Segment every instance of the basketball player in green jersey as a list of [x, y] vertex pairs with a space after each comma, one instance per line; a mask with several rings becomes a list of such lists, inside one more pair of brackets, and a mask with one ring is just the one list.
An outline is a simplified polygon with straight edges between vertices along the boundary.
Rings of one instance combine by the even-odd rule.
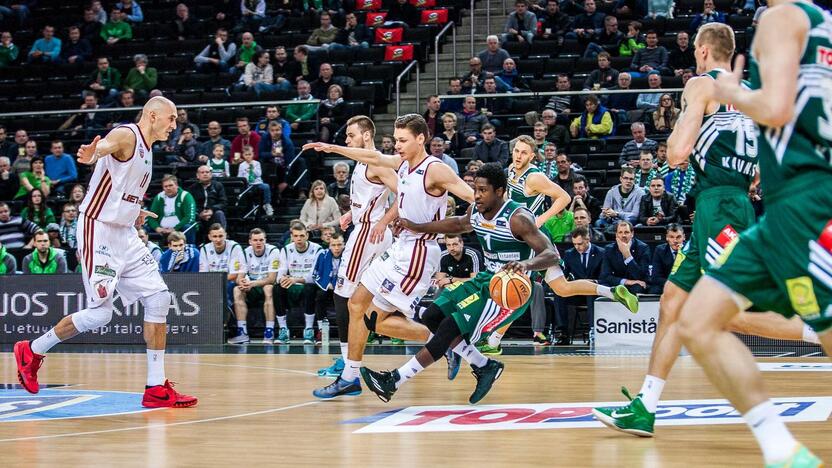
[[[379, 373], [362, 366], [361, 374], [368, 387], [384, 401], [388, 401], [401, 385], [444, 355], [450, 348], [469, 362], [478, 385], [468, 401], [473, 404], [482, 399], [502, 372], [503, 363], [483, 356], [466, 343], [473, 343], [492, 332], [503, 324], [515, 320], [527, 310], [529, 302], [514, 310], [501, 308], [490, 297], [489, 284], [494, 273], [503, 270], [521, 272], [546, 270], [545, 279], [563, 294], [606, 295], [633, 309], [634, 304], [627, 304], [627, 298], [635, 299], [622, 285], [617, 286], [614, 291], [585, 280], [567, 282], [558, 264], [560, 257], [551, 242], [536, 226], [534, 216], [519, 202], [504, 199], [507, 183], [505, 173], [498, 163], [484, 164], [478, 172], [475, 181], [475, 203], [466, 215], [428, 223], [415, 224], [406, 219], [399, 220], [403, 227], [414, 232], [429, 233], [464, 233], [474, 231], [482, 248], [486, 270], [470, 280], [447, 287], [427, 309], [421, 312], [421, 321], [435, 334], [422, 349], [400, 369]], [[534, 143], [529, 136], [516, 143], [534, 151]]]
[[775, 311], [787, 317], [799, 316], [816, 331], [827, 355], [832, 356], [832, 251], [832, 54], [832, 15], [809, 2], [785, 0], [769, 0], [769, 9], [762, 15], [751, 49], [750, 74], [751, 90], [740, 85], [745, 60], [738, 56], [733, 73], [722, 73], [715, 82], [714, 98], [735, 108], [754, 120], [759, 127], [758, 152], [761, 182], [765, 195], [766, 213], [759, 223], [744, 232], [731, 244], [694, 288], [682, 310], [678, 326], [682, 342], [705, 371], [710, 380], [743, 416], [760, 445], [767, 467], [816, 467], [823, 463], [805, 447], [796, 441], [780, 418], [780, 412], [768, 398], [761, 375], [750, 352], [737, 337], [727, 331], [726, 326], [739, 312], [753, 305], [755, 309]]
[[[716, 78], [730, 68], [730, 60], [734, 51], [734, 32], [728, 25], [712, 23], [699, 28], [694, 45], [698, 71], [702, 74], [687, 83], [683, 96], [683, 113], [668, 140], [668, 163], [674, 167], [689, 158], [697, 180], [697, 207], [692, 236], [685, 250], [679, 255], [661, 296], [659, 321], [647, 374], [639, 394], [625, 407], [596, 408], [592, 411], [598, 419], [613, 429], [647, 438], [653, 435], [656, 409], [667, 377], [681, 350], [681, 341], [675, 324], [691, 290], [702, 275], [703, 269], [711, 265], [731, 241], [755, 222], [755, 215], [747, 194], [755, 176], [758, 149], [753, 121], [733, 108], [715, 101], [712, 96]], [[781, 339], [818, 341], [815, 333], [798, 319], [789, 321], [776, 314], [756, 314], [742, 313], [727, 325], [732, 331]], [[624, 388], [624, 395], [631, 398]]]
[[[508, 170], [508, 198], [526, 207], [535, 216], [535, 223], [537, 227], [542, 227], [547, 220], [560, 213], [569, 206], [570, 200], [568, 193], [548, 178], [545, 173], [532, 164], [536, 154], [530, 151], [529, 146], [518, 139], [515, 144], [512, 154], [512, 162]], [[495, 355], [501, 354], [500, 341], [512, 323], [508, 321], [504, 326], [490, 335], [487, 341], [478, 342], [478, 347], [484, 354]], [[548, 210], [543, 209], [547, 196], [551, 199], [552, 204]], [[542, 294], [543, 290], [538, 285], [534, 294]]]

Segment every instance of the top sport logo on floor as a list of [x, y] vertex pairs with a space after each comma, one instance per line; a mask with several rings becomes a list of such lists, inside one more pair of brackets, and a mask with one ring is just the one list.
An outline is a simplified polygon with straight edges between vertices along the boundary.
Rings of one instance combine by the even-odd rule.
[[[607, 402], [493, 405], [483, 406], [425, 406], [409, 407], [381, 413], [368, 417], [345, 421], [344, 424], [369, 424], [354, 433], [440, 432], [448, 431], [524, 430], [533, 429], [584, 428], [604, 427], [591, 413], [593, 407], [622, 405], [618, 402]], [[656, 414], [656, 425], [665, 426], [740, 424], [744, 422], [739, 413], [725, 400], [682, 400], [661, 402]], [[826, 421], [832, 412], [832, 397], [798, 397], [794, 398], [778, 398], [773, 400], [785, 422], [813, 421]]]

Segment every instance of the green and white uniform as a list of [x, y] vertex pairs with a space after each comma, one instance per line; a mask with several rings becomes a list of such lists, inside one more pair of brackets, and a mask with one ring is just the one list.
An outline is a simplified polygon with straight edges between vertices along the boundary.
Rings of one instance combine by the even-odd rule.
[[[241, 273], [245, 273], [249, 280], [254, 281], [260, 280], [266, 277], [271, 273], [278, 273], [282, 266], [281, 259], [282, 250], [270, 244], [266, 244], [262, 255], [258, 256], [250, 245], [244, 251], [245, 264], [242, 269]], [[255, 304], [261, 302], [265, 299], [265, 294], [262, 286], [258, 286], [250, 289], [246, 295], [246, 302], [249, 304]]]
[[[766, 213], [759, 223], [741, 234], [739, 240], [729, 246], [708, 274], [724, 284], [759, 309], [775, 311], [787, 317], [798, 315], [818, 333], [828, 330], [832, 325], [832, 58], [832, 15], [813, 5], [797, 2], [791, 4], [805, 12], [811, 26], [801, 57], [795, 111], [791, 121], [779, 128], [760, 127], [759, 152], [761, 181], [765, 194]], [[750, 64], [750, 79], [753, 87], [760, 87], [759, 66], [752, 53]]]
[[517, 202], [531, 211], [535, 218], [539, 216], [545, 211], [544, 204], [546, 196], [544, 194], [528, 195], [526, 191], [526, 179], [533, 173], [543, 173], [538, 167], [531, 165], [521, 174], [516, 173], [513, 164], [508, 171], [508, 189], [509, 199]]
[[[687, 292], [691, 291], [706, 267], [711, 266], [730, 242], [755, 222], [755, 214], [747, 194], [756, 170], [758, 150], [756, 131], [753, 121], [730, 106], [722, 105], [713, 113], [704, 116], [698, 136], [689, 159], [696, 176], [696, 216], [694, 220], [692, 234], [681, 255], [677, 255], [669, 280]], [[715, 69], [702, 75], [697, 79], [715, 79], [725, 70]]]

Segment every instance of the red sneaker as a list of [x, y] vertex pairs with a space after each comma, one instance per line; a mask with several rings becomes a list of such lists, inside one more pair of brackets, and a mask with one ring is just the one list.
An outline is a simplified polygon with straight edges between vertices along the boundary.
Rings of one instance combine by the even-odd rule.
[[18, 372], [18, 379], [23, 388], [30, 393], [35, 394], [39, 392], [39, 386], [37, 378], [37, 373], [45, 357], [44, 355], [37, 354], [32, 351], [29, 341], [19, 341], [14, 346], [14, 354], [16, 361]]
[[181, 394], [173, 389], [174, 384], [167, 379], [163, 385], [158, 385], [146, 388], [142, 402], [142, 406], [152, 408], [160, 408], [164, 407], [183, 408], [195, 406], [198, 402], [197, 398], [189, 395]]

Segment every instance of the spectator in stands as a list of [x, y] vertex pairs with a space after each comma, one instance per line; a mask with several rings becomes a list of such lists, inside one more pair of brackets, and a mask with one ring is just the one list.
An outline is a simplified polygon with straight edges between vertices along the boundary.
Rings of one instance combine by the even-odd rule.
[[618, 84], [618, 79], [619, 71], [610, 67], [611, 57], [608, 52], [602, 52], [597, 55], [598, 66], [597, 70], [593, 70], [584, 82], [583, 88], [587, 90], [592, 89], [611, 88]]
[[[597, 245], [586, 227], [576, 226], [570, 234], [569, 237], [573, 247], [565, 251], [563, 257], [563, 270], [565, 275], [571, 279], [577, 280], [582, 279], [596, 281], [600, 279], [606, 251], [603, 247]], [[559, 334], [557, 345], [566, 345], [571, 344], [568, 334], [569, 322], [569, 306], [586, 305], [590, 316], [594, 315], [594, 296], [582, 296], [564, 297], [556, 296], [556, 314], [555, 321]]]
[[245, 146], [258, 147], [261, 139], [260, 135], [256, 132], [252, 131], [247, 117], [243, 116], [236, 119], [238, 134], [233, 140], [231, 144], [231, 152], [232, 158], [231, 163], [235, 164], [239, 163]]
[[15, 257], [7, 251], [6, 247], [0, 241], [0, 276], [7, 275], [12, 275], [16, 274], [17, 268], [17, 262]]
[[568, 210], [562, 210], [562, 211], [549, 218], [541, 227], [541, 231], [548, 236], [553, 243], [563, 242], [566, 236], [570, 234], [574, 228], [574, 216], [572, 212]]
[[291, 139], [283, 132], [283, 128], [278, 121], [270, 121], [268, 131], [262, 138], [259, 147], [259, 160], [265, 162], [273, 162], [276, 166], [278, 197], [287, 189], [290, 181], [301, 194], [304, 198], [309, 186], [306, 160], [296, 155], [295, 147]]
[[385, 19], [384, 26], [392, 26], [417, 27], [420, 21], [420, 12], [407, 0], [392, 0], [389, 5], [388, 13]]
[[485, 77], [485, 73], [482, 69], [482, 61], [477, 57], [471, 57], [469, 60], [469, 71], [462, 79], [462, 92], [465, 94], [473, 94], [481, 90], [482, 86], [482, 81]]
[[429, 135], [431, 137], [438, 134], [441, 130], [440, 113], [441, 101], [437, 95], [429, 95], [426, 100], [426, 109], [423, 115], [423, 117], [428, 125]]
[[650, 256], [650, 249], [644, 242], [633, 238], [633, 225], [628, 221], [622, 221], [617, 224], [616, 231], [616, 242], [605, 251], [604, 258], [600, 280], [600, 284], [612, 287], [623, 284], [632, 294], [642, 294], [647, 292], [647, 282], [649, 278]]
[[339, 225], [339, 220], [341, 215], [337, 203], [334, 198], [327, 193], [327, 185], [321, 180], [315, 180], [311, 185], [309, 197], [305, 202], [301, 210], [300, 219], [309, 231], [316, 231], [325, 226], [330, 226], [334, 227]]
[[680, 109], [675, 107], [675, 103], [671, 94], [661, 94], [659, 107], [654, 111], [652, 117], [654, 124], [655, 130], [660, 133], [670, 133], [674, 129], [680, 114]]
[[596, 0], [585, 0], [583, 6], [584, 12], [574, 17], [572, 24], [572, 28], [571, 32], [567, 33], [566, 37], [586, 41], [590, 40], [596, 30], [600, 30], [604, 27], [603, 22], [604, 22], [605, 14], [597, 11]]
[[647, 18], [655, 19], [656, 18], [671, 18], [673, 15], [674, 0], [648, 0], [648, 11]]
[[88, 40], [94, 46], [102, 42], [101, 31], [102, 23], [97, 20], [95, 12], [90, 8], [85, 8], [83, 15], [83, 20], [79, 25], [82, 37]]
[[695, 15], [690, 24], [690, 25], [688, 30], [695, 33], [699, 28], [702, 25], [714, 22], [721, 23], [726, 23], [726, 18], [725, 14], [716, 10], [714, 0], [703, 0], [703, 8], [702, 12]]
[[65, 203], [62, 208], [62, 215], [59, 226], [59, 236], [61, 245], [70, 251], [75, 251], [77, 244], [77, 232], [78, 208], [75, 204], [69, 203]]
[[43, 37], [35, 41], [28, 54], [28, 63], [46, 63], [59, 62], [62, 43], [60, 39], [54, 36], [54, 27], [50, 25], [45, 25], [42, 31]]
[[313, 277], [314, 283], [320, 288], [316, 291], [315, 302], [315, 314], [318, 321], [318, 327], [321, 328], [321, 322], [327, 318], [327, 310], [333, 303], [333, 297], [334, 289], [338, 280], [338, 271], [340, 266], [341, 258], [345, 245], [344, 238], [341, 233], [333, 233], [328, 240], [327, 250], [323, 251], [317, 257], [313, 271]]
[[35, 250], [23, 258], [22, 265], [23, 274], [37, 274], [42, 275], [67, 273], [67, 266], [65, 257], [62, 252], [52, 247], [51, 248], [49, 235], [44, 230], [38, 230], [34, 235], [34, 242]]
[[[533, 127], [533, 138], [538, 149], [538, 155], [542, 155], [545, 160], [546, 152], [546, 148], [551, 145], [555, 151], [557, 146], [549, 143], [546, 139], [547, 133], [547, 126], [541, 121], [536, 121]], [[552, 170], [548, 171], [544, 166], [539, 167], [549, 176], [556, 173], [554, 162], [555, 154], [557, 153], [552, 153], [551, 160]]]
[[189, 128], [193, 135], [191, 136], [195, 139], [198, 139], [200, 135], [199, 130], [199, 126], [189, 120], [188, 109], [180, 108], [177, 109], [176, 128], [170, 135], [168, 140], [166, 143], [166, 151], [174, 152], [177, 143], [180, 139], [181, 134], [184, 132], [184, 129]]
[[640, 122], [634, 122], [630, 127], [631, 134], [633, 139], [627, 142], [622, 148], [619, 158], [619, 166], [627, 166], [635, 168], [639, 166], [640, 156], [643, 151], [655, 152], [657, 146], [657, 142], [646, 137], [646, 129], [644, 124]]
[[[606, 96], [606, 105], [619, 123], [624, 123], [630, 121], [628, 112], [637, 109], [637, 93], [617, 93]], [[632, 79], [630, 74], [626, 72], [620, 72], [617, 81], [617, 86], [610, 88], [610, 90], [629, 90]]]
[[368, 48], [373, 41], [372, 33], [368, 27], [364, 24], [359, 24], [355, 12], [348, 12], [345, 17], [345, 26], [339, 30], [334, 42], [330, 44], [330, 48], [342, 48], [363, 49]]
[[85, 38], [81, 37], [81, 32], [78, 26], [70, 26], [68, 32], [68, 40], [62, 47], [60, 55], [60, 61], [64, 63], [77, 66], [79, 68], [83, 66], [87, 61], [91, 60], [92, 54], [92, 44]]
[[99, 57], [97, 61], [97, 67], [88, 77], [86, 81], [86, 88], [94, 93], [98, 99], [107, 102], [114, 100], [121, 88], [121, 73], [116, 69], [110, 66], [109, 58], [105, 57]]
[[601, 214], [595, 223], [597, 227], [608, 231], [613, 230], [615, 225], [622, 221], [626, 221], [631, 224], [637, 221], [639, 216], [640, 203], [644, 193], [640, 188], [635, 187], [635, 170], [630, 167], [625, 167], [621, 169], [620, 183], [610, 188], [605, 197]]
[[645, 149], [641, 151], [639, 158], [638, 167], [635, 173], [636, 180], [635, 185], [640, 188], [646, 191], [649, 187], [650, 183], [654, 177], [659, 176], [654, 160], [652, 152], [648, 149]]
[[683, 71], [682, 78], [682, 87], [684, 87], [690, 79], [696, 76], [695, 70], [692, 68], [688, 68]]
[[[458, 113], [462, 111], [463, 99], [446, 99], [441, 102], [440, 112], [444, 114], [449, 112], [454, 113]], [[462, 79], [455, 77], [449, 78], [449, 87], [445, 95], [462, 95]]]
[[154, 259], [158, 264], [161, 258], [162, 252], [161, 248], [155, 243], [149, 240], [148, 236], [144, 228], [140, 227], [137, 227], [137, 232], [138, 236], [150, 252]]
[[689, 43], [689, 35], [686, 31], [681, 31], [677, 34], [676, 41], [676, 46], [669, 52], [668, 65], [669, 71], [676, 76], [681, 76], [687, 68], [695, 68], [696, 64], [694, 54], [694, 50]]
[[629, 57], [634, 56], [637, 51], [646, 47], [646, 44], [642, 41], [640, 32], [643, 24], [638, 21], [631, 21], [628, 25], [628, 31], [626, 36], [622, 42], [619, 51], [619, 56], [624, 57]]
[[266, 107], [265, 117], [258, 122], [256, 126], [256, 131], [263, 137], [268, 134], [271, 122], [276, 122], [280, 124], [283, 131], [283, 135], [287, 136], [287, 137], [291, 135], [291, 127], [288, 121], [282, 118], [280, 112], [280, 108], [276, 105], [270, 105]]
[[482, 161], [483, 163], [496, 162], [500, 163], [504, 168], [507, 164], [509, 159], [508, 146], [507, 142], [501, 140], [496, 137], [496, 130], [494, 126], [490, 124], [483, 125], [481, 133], [482, 139], [475, 144], [472, 158], [473, 160]]
[[173, 148], [174, 154], [167, 156], [167, 162], [186, 165], [198, 162], [198, 142], [194, 136], [193, 131], [189, 126], [182, 129], [182, 130]]
[[457, 115], [457, 119], [460, 124], [460, 131], [463, 135], [468, 146], [473, 145], [479, 138], [480, 134], [488, 123], [487, 117], [478, 110], [475, 96], [466, 96], [463, 102], [463, 111]]
[[[394, 135], [386, 134], [382, 136], [381, 154], [391, 155], [395, 154], [395, 144], [393, 136]], [[456, 118], [455, 114], [453, 118]]]
[[235, 59], [235, 64], [232, 72], [238, 75], [242, 73], [247, 65], [249, 64], [262, 49], [254, 39], [254, 36], [249, 32], [244, 32], [241, 37], [241, 46], [237, 48], [237, 51]]
[[45, 229], [49, 224], [57, 222], [53, 210], [47, 206], [45, 198], [44, 192], [37, 188], [33, 188], [26, 196], [26, 204], [21, 211], [20, 216], [38, 225], [41, 229]]
[[252, 92], [258, 97], [264, 92], [269, 92], [274, 91], [278, 88], [273, 84], [273, 71], [272, 67], [269, 63], [270, 53], [264, 49], [255, 53], [253, 60], [245, 66], [244, 71], [238, 82], [233, 88], [235, 91], [248, 91]]
[[658, 43], [658, 33], [654, 30], [649, 30], [646, 35], [646, 47], [639, 49], [634, 55], [630, 67], [630, 72], [633, 77], [642, 77], [647, 75], [653, 71], [660, 73], [667, 68], [669, 57], [668, 51]]
[[327, 63], [322, 63], [319, 68], [319, 74], [317, 79], [310, 83], [311, 91], [312, 96], [317, 99], [327, 99], [330, 88], [334, 84], [333, 77], [333, 69], [331, 64]]
[[[40, 190], [45, 197], [50, 194], [52, 182], [45, 173], [44, 160], [41, 156], [35, 155], [30, 162], [30, 170], [19, 173], [20, 183], [20, 188], [15, 198], [22, 198], [35, 189]], [[30, 146], [34, 146], [34, 141], [27, 142], [27, 153]], [[20, 158], [14, 163], [17, 164]]]
[[691, 191], [695, 182], [695, 171], [689, 168], [689, 161], [685, 160], [665, 176], [664, 181], [666, 190], [676, 199], [679, 204], [685, 204], [688, 195]]
[[495, 35], [489, 35], [486, 39], [486, 45], [487, 47], [478, 54], [482, 67], [486, 72], [493, 73], [497, 73], [502, 70], [504, 61], [510, 57], [509, 53], [504, 49], [500, 47], [500, 43], [498, 37]]
[[215, 35], [214, 40], [201, 51], [194, 59], [197, 72], [226, 72], [235, 64], [235, 60], [237, 49], [236, 44], [228, 39], [228, 31], [224, 28], [217, 28]]
[[76, 164], [72, 157], [64, 152], [64, 147], [62, 141], [58, 140], [54, 140], [51, 145], [51, 154], [45, 158], [45, 171], [47, 176], [51, 181], [53, 189], [60, 193], [65, 193], [70, 184], [76, 182], [78, 177]]
[[86, 195], [86, 190], [84, 184], [75, 184], [69, 192], [69, 197], [68, 202], [74, 204], [78, 207], [82, 203]]
[[[571, 166], [572, 162], [568, 155], [562, 152], [555, 156], [555, 161], [557, 170], [557, 174], [553, 181], [568, 193], [571, 197], [573, 194], [573, 186], [575, 181], [576, 175]], [[572, 229], [565, 231], [567, 232]]]
[[147, 99], [149, 92], [157, 86], [158, 74], [156, 68], [152, 67], [148, 67], [148, 57], [144, 54], [138, 54], [133, 57], [135, 66], [128, 73], [123, 84], [125, 90], [131, 91], [143, 101]]
[[647, 1], [641, 0], [620, 0], [611, 2], [614, 6], [613, 13], [624, 19], [628, 19], [643, 18], [647, 15], [648, 9]]
[[587, 34], [591, 41], [585, 49], [584, 58], [591, 58], [596, 56], [603, 51], [609, 54], [617, 53], [622, 42], [625, 38], [624, 34], [618, 29], [618, 20], [615, 16], [609, 15], [604, 18], [604, 25], [602, 29], [595, 30], [591, 34]]
[[292, 99], [298, 104], [290, 104], [286, 106], [286, 115], [287, 119], [290, 123], [292, 130], [297, 130], [303, 122], [311, 120], [317, 111], [318, 104], [312, 103], [308, 103], [302, 104], [301, 101], [308, 101], [316, 99], [311, 95], [311, 88], [309, 82], [304, 80], [300, 80], [297, 85], [297, 90], [298, 96]]
[[488, 76], [483, 81], [483, 93], [478, 95], [478, 103], [482, 112], [488, 119], [490, 123], [496, 127], [502, 127], [502, 121], [492, 117], [495, 115], [503, 115], [509, 113], [511, 108], [511, 99], [500, 97], [488, 97], [498, 93], [497, 84], [497, 79], [493, 76]]
[[39, 156], [38, 153], [36, 141], [27, 139], [23, 145], [19, 149], [19, 154], [12, 164], [12, 170], [19, 176], [23, 173], [31, 170], [31, 163], [33, 159]]
[[525, 92], [529, 91], [529, 85], [517, 69], [515, 61], [511, 58], [507, 58], [503, 63], [502, 69], [494, 75], [497, 80], [498, 86], [498, 90], [500, 85], [506, 89], [499, 91], [501, 92]]
[[194, 224], [196, 217], [196, 207], [193, 195], [179, 187], [177, 177], [167, 173], [162, 179], [162, 191], [155, 196], [151, 202], [150, 211], [156, 214], [157, 218], [148, 217], [146, 221], [147, 226], [155, 232], [166, 236], [176, 231], [180, 233], [187, 231], [189, 243], [194, 243], [196, 231], [189, 228]]
[[451, 112], [447, 112], [442, 115], [443, 132], [439, 136], [443, 138], [445, 142], [445, 152], [452, 157], [457, 158], [461, 156], [461, 151], [466, 145], [465, 136], [457, 130], [457, 115]]
[[20, 187], [20, 181], [18, 175], [12, 171], [11, 163], [7, 156], [0, 156], [0, 200], [12, 200], [16, 195]]
[[196, 174], [197, 181], [190, 186], [187, 191], [193, 196], [197, 213], [197, 218], [199, 225], [200, 238], [204, 242], [208, 232], [208, 228], [213, 224], [218, 223], [225, 229], [227, 223], [225, 213], [227, 201], [226, 193], [223, 184], [213, 179], [211, 167], [207, 165], [203, 165], [198, 168]]
[[568, 209], [575, 213], [576, 224], [578, 221], [577, 211], [580, 209], [585, 209], [591, 219], [599, 219], [603, 206], [601, 201], [589, 192], [588, 181], [582, 174], [576, 174], [573, 179], [572, 192], [572, 200]]
[[556, 144], [558, 148], [567, 148], [571, 139], [569, 129], [565, 126], [558, 123], [556, 110], [547, 107], [541, 114], [541, 121], [546, 127], [546, 140]]
[[334, 42], [339, 32], [339, 29], [332, 25], [332, 16], [327, 12], [322, 12], [319, 17], [320, 27], [313, 30], [306, 42], [306, 44], [309, 50], [315, 52], [327, 49], [330, 44]]
[[37, 1], [27, 0], [12, 0], [10, 1], [4, 1], [2, 6], [0, 4], [0, 22], [7, 22], [7, 18], [15, 17], [20, 28], [23, 29], [30, 15], [30, 7], [36, 5]]
[[13, 140], [9, 141], [7, 137], [7, 131], [5, 125], [0, 125], [0, 156], [5, 156], [11, 159], [16, 158], [18, 154], [17, 149], [17, 144]]
[[[271, 187], [262, 179], [262, 168], [260, 162], [254, 159], [254, 148], [249, 145], [242, 146], [242, 156], [243, 160], [239, 163], [237, 177], [244, 178], [249, 186], [255, 186], [261, 193], [263, 202], [262, 207], [267, 216], [273, 216], [273, 208], [271, 202]], [[250, 133], [257, 135], [255, 131]]]
[[515, 3], [515, 11], [508, 15], [501, 38], [501, 42], [514, 41], [532, 43], [535, 34], [537, 30], [537, 18], [535, 14], [529, 11], [529, 5], [527, 0], [517, 0]]
[[667, 143], [663, 141], [658, 143], [656, 152], [655, 165], [657, 168], [658, 174], [665, 178], [670, 169], [667, 160]]
[[114, 7], [112, 10], [110, 17], [110, 21], [103, 25], [100, 32], [100, 37], [108, 46], [112, 46], [119, 42], [131, 40], [133, 36], [130, 24], [124, 21], [124, 14], [121, 9]]
[[198, 21], [191, 16], [188, 6], [183, 3], [176, 4], [175, 13], [175, 17], [172, 24], [173, 37], [180, 41], [196, 37], [200, 33]]
[[334, 181], [327, 186], [327, 192], [330, 197], [336, 199], [343, 194], [350, 195], [350, 165], [343, 161], [339, 161], [334, 164], [332, 169]]
[[231, 151], [231, 142], [221, 136], [222, 128], [219, 122], [215, 121], [209, 122], [207, 127], [208, 139], [203, 142], [198, 149], [198, 154], [201, 161], [204, 156], [206, 162], [209, 156], [213, 155], [215, 145], [221, 145], [223, 148], [223, 154], [225, 159], [227, 159]]
[[315, 262], [320, 251], [320, 246], [313, 242], [308, 241], [309, 234], [306, 227], [299, 221], [292, 224], [290, 228], [292, 242], [281, 252], [281, 261], [277, 277], [278, 287], [276, 292], [277, 300], [277, 314], [282, 336], [285, 329], [285, 337], [288, 341], [288, 329], [286, 329], [286, 318], [290, 304], [293, 297], [302, 299], [305, 317], [304, 341], [312, 345], [314, 338], [314, 325], [315, 319], [314, 308], [315, 286], [312, 275], [314, 270]]
[[601, 105], [598, 99], [595, 95], [589, 95], [584, 102], [585, 111], [578, 117], [573, 120], [570, 127], [570, 131], [573, 138], [591, 138], [589, 139], [603, 138], [612, 134], [613, 128], [613, 123], [612, 116], [603, 105]]
[[239, 2], [241, 18], [235, 27], [233, 32], [238, 32], [248, 30], [258, 30], [261, 24], [266, 17], [266, 4], [265, 0], [242, 0]]
[[557, 0], [546, 0], [546, 10], [540, 15], [538, 19], [543, 18], [540, 30], [539, 38], [547, 40], [554, 40], [561, 44], [563, 39], [567, 33], [571, 31], [570, 27], [572, 22], [571, 18], [565, 13], [561, 11]]
[[[645, 112], [652, 112], [657, 109], [660, 103], [661, 93], [655, 92], [650, 93], [639, 93], [636, 101], [637, 105], [637, 108]], [[654, 90], [661, 89], [661, 75], [656, 71], [651, 71], [648, 76], [648, 85], [649, 89]]]
[[453, 169], [455, 174], [459, 174], [459, 170], [458, 163], [449, 155], [445, 151], [445, 141], [442, 137], [436, 136], [431, 138], [429, 147], [431, 155], [439, 159]]
[[97, 21], [102, 25], [107, 23], [108, 19], [107, 13], [103, 7], [101, 0], [94, 0], [90, 2], [90, 8], [93, 12]]
[[673, 268], [676, 258], [685, 240], [685, 236], [684, 231], [680, 225], [674, 223], [667, 226], [665, 238], [666, 242], [656, 247], [653, 253], [649, 278], [648, 283], [648, 293], [653, 294], [662, 294], [666, 282]]
[[123, 0], [115, 4], [124, 14], [124, 18], [127, 22], [135, 24], [143, 22], [144, 18], [142, 10], [138, 2], [134, 0]]
[[650, 182], [649, 191], [641, 200], [639, 212], [639, 224], [649, 226], [661, 226], [677, 222], [677, 212], [678, 204], [673, 196], [665, 191], [664, 181], [660, 176], [656, 175]]
[[4, 68], [17, 63], [20, 51], [19, 47], [13, 43], [12, 33], [4, 30], [0, 35], [0, 68]]
[[446, 250], [441, 254], [439, 271], [435, 274], [436, 286], [443, 288], [455, 283], [465, 282], [476, 276], [479, 272], [481, 268], [481, 260], [479, 255], [476, 250], [465, 246], [462, 237], [457, 234], [446, 234], [445, 241]]
[[11, 212], [9, 206], [4, 202], [0, 201], [0, 243], [9, 249], [17, 249], [25, 247], [31, 248], [31, 241], [27, 242], [27, 238], [31, 237], [39, 229], [36, 224], [19, 216], [11, 216]]
[[293, 61], [290, 68], [290, 81], [296, 86], [300, 80], [311, 81], [315, 78], [314, 74], [315, 70], [320, 70], [315, 65], [314, 61], [310, 58], [308, 45], [298, 45], [293, 50]]
[[[581, 97], [577, 95], [558, 95], [556, 96], [551, 96], [545, 106], [545, 108], [554, 109], [557, 113], [566, 114], [570, 113], [574, 111], [576, 112], [584, 107]], [[556, 78], [556, 91], [563, 92], [571, 91], [571, 81], [568, 75], [564, 73], [559, 73]]]
[[[109, 121], [106, 126], [108, 128], [122, 124], [129, 123], [133, 123], [137, 121], [137, 110], [110, 112], [102, 115], [105, 117], [109, 117]], [[134, 93], [131, 91], [121, 91], [118, 96], [115, 107], [124, 109], [134, 107], [135, 103]]]
[[[219, 178], [225, 178], [230, 177], [230, 165], [228, 161], [227, 148], [220, 143], [214, 144], [212, 151], [212, 157], [207, 162], [212, 172], [212, 177]], [[203, 156], [200, 154], [200, 161]]]
[[[603, 232], [593, 227], [592, 218], [590, 213], [586, 208], [578, 207], [573, 210], [573, 216], [575, 228], [586, 228], [592, 242], [605, 243], [605, 236]], [[564, 243], [570, 241], [572, 237], [568, 236], [564, 239]]]
[[199, 272], [199, 259], [200, 257], [198, 248], [190, 242], [186, 243], [187, 239], [185, 234], [177, 230], [169, 233], [167, 236], [168, 249], [160, 256], [159, 264], [161, 273], [186, 272]]

